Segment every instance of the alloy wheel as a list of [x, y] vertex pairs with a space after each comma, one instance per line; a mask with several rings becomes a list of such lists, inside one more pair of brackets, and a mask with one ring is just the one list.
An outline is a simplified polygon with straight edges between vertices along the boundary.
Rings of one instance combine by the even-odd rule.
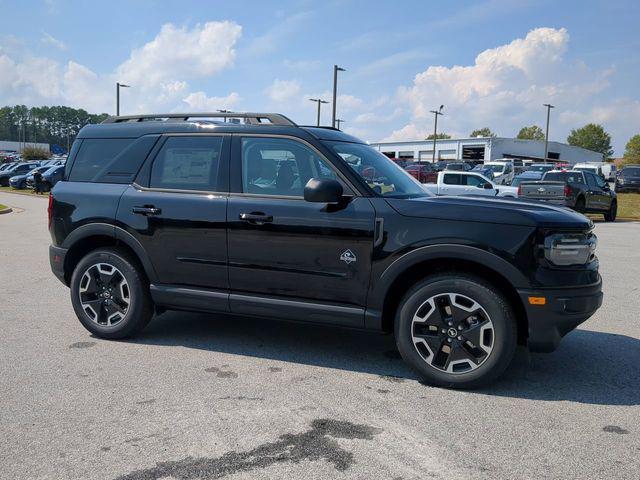
[[424, 361], [432, 367], [443, 372], [454, 374], [467, 373], [476, 369], [485, 362], [492, 352], [495, 340], [494, 327], [492, 320], [486, 311], [478, 302], [467, 296], [455, 293], [443, 293], [432, 296], [420, 305], [414, 315], [411, 326], [412, 339], [414, 346]]
[[131, 302], [131, 291], [123, 274], [115, 267], [107, 263], [97, 263], [87, 268], [81, 278], [79, 288], [79, 298], [84, 313], [95, 323], [102, 326], [114, 326], [124, 319]]

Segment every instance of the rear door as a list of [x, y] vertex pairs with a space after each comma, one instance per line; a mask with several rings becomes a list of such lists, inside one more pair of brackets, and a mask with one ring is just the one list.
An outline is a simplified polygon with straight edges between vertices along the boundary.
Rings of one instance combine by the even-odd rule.
[[[228, 190], [228, 152], [230, 137], [223, 135], [192, 135], [176, 134], [163, 137], [151, 153], [133, 185], [126, 190], [121, 199], [117, 216], [119, 223], [135, 236], [145, 249], [162, 284], [202, 287], [225, 292], [228, 288], [227, 257], [226, 213]], [[227, 305], [226, 297], [220, 296], [221, 307]]]
[[465, 194], [466, 186], [462, 175], [458, 173], [449, 173], [445, 171], [443, 178], [438, 190], [440, 195], [461, 195]]
[[602, 189], [598, 186], [597, 177], [596, 175], [587, 171], [583, 172], [585, 178], [587, 182], [586, 203], [586, 208], [589, 209], [600, 210], [607, 209], [609, 206], [604, 206]]
[[[361, 326], [370, 273], [375, 212], [369, 199], [357, 195], [328, 159], [311, 145], [293, 136], [234, 136], [231, 166], [231, 191], [228, 210], [229, 275], [231, 292], [230, 301], [232, 311], [237, 313], [277, 315], [283, 318], [293, 315], [295, 319]], [[353, 196], [343, 205], [331, 205], [304, 201], [303, 190], [309, 178], [334, 178], [342, 183], [346, 194]]]

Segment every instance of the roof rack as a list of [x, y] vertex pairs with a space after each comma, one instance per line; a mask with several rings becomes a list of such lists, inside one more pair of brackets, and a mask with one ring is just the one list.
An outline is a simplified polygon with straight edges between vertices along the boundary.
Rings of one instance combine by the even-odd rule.
[[211, 113], [182, 113], [154, 114], [123, 116], [110, 116], [101, 123], [123, 123], [153, 121], [188, 121], [192, 118], [221, 118], [225, 120], [228, 118], [241, 118], [245, 120], [245, 124], [254, 125], [274, 125], [297, 126], [294, 122], [284, 115], [275, 113], [256, 113], [216, 112]]

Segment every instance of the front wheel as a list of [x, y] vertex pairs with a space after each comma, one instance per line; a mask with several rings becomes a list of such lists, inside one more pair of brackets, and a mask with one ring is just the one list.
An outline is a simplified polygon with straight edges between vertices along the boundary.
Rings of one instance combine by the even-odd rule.
[[617, 214], [617, 201], [616, 203], [615, 201], [611, 203], [610, 208], [608, 212], [604, 213], [604, 217], [605, 221], [610, 222], [612, 222], [616, 220]]
[[421, 374], [426, 382], [436, 386], [458, 388], [474, 388], [488, 384], [504, 372], [513, 358], [517, 341], [516, 321], [511, 306], [495, 287], [479, 278], [463, 273], [432, 275], [414, 286], [403, 298], [396, 313], [395, 330], [396, 343], [404, 360]]
[[73, 273], [70, 287], [72, 304], [78, 318], [85, 328], [98, 337], [111, 339], [124, 338], [133, 335], [145, 327], [152, 317], [153, 309], [148, 283], [142, 272], [127, 252], [117, 248], [103, 248], [92, 251], [80, 260]]

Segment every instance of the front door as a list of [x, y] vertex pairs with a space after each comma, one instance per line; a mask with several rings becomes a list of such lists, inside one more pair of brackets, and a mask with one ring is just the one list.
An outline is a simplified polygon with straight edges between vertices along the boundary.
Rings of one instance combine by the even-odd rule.
[[[231, 163], [231, 191], [228, 209], [229, 279], [232, 292], [230, 305], [233, 312], [244, 313], [285, 314], [286, 307], [298, 308], [304, 320], [328, 321], [331, 311], [330, 306], [318, 311], [307, 310], [307, 316], [301, 302], [293, 304], [293, 298], [307, 303], [343, 305], [346, 310], [336, 310], [335, 321], [341, 323], [340, 317], [351, 317], [345, 323], [362, 323], [362, 309], [366, 302], [374, 234], [375, 210], [367, 198], [359, 196], [337, 172], [331, 163], [309, 144], [291, 137], [263, 136], [234, 136]], [[351, 198], [342, 205], [330, 205], [304, 201], [303, 190], [309, 178], [337, 178]]]
[[121, 198], [117, 217], [120, 224], [138, 239], [148, 254], [161, 284], [202, 287], [214, 290], [228, 291], [226, 219], [228, 172], [228, 148], [229, 136], [215, 135], [176, 135], [163, 138], [156, 156], [147, 160], [136, 181], [142, 184], [129, 187]]

